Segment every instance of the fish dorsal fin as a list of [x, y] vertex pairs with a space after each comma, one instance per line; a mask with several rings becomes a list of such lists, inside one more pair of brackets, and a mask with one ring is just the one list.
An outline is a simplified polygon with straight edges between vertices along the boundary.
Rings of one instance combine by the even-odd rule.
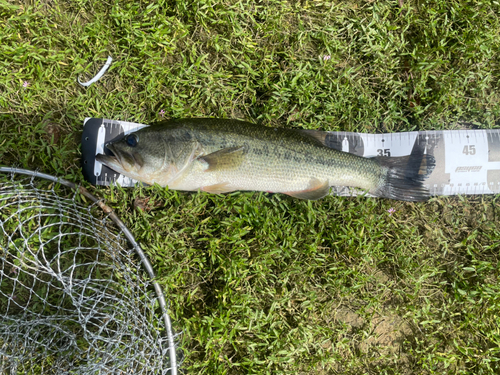
[[243, 160], [244, 155], [246, 150], [245, 146], [238, 146], [236, 147], [231, 147], [219, 150], [215, 152], [200, 157], [199, 160], [208, 164], [208, 168], [204, 170], [207, 172], [225, 170], [230, 170], [239, 167]]
[[326, 144], [326, 137], [327, 133], [322, 131], [306, 129], [298, 129], [296, 130], [302, 134], [306, 135], [311, 138], [318, 142], [322, 145], [328, 147]]
[[330, 190], [329, 182], [328, 180], [324, 181], [320, 181], [320, 180], [316, 178], [312, 178], [309, 185], [307, 189], [301, 191], [285, 192], [285, 194], [292, 196], [296, 198], [310, 200], [316, 200], [322, 198], [328, 194]]

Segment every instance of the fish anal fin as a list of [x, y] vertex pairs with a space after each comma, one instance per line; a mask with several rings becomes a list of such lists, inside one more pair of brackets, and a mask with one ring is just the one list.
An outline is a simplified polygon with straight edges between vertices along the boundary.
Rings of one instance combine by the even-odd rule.
[[312, 178], [308, 188], [304, 190], [300, 191], [285, 192], [285, 194], [292, 196], [296, 198], [310, 200], [315, 200], [320, 199], [324, 197], [328, 194], [330, 190], [329, 181], [321, 181], [316, 178]]
[[221, 182], [223, 183], [219, 183], [202, 187], [201, 190], [212, 194], [220, 194], [230, 192], [237, 190], [238, 189], [231, 188], [229, 183], [227, 182]]
[[241, 165], [246, 149], [244, 146], [239, 146], [235, 147], [228, 147], [198, 158], [199, 160], [208, 164], [208, 166], [205, 170], [205, 172], [236, 169]]

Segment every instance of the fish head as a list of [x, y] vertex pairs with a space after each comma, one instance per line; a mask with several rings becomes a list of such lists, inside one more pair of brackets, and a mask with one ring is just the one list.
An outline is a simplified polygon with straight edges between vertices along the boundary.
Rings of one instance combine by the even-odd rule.
[[106, 144], [106, 148], [114, 155], [106, 155], [102, 154], [96, 155], [96, 160], [104, 164], [115, 171], [119, 173], [145, 183], [150, 184], [158, 184], [162, 186], [166, 186], [175, 179], [190, 161], [192, 161], [194, 155], [192, 142], [186, 142], [182, 139], [178, 139], [175, 135], [167, 135], [147, 128], [126, 135], [121, 139], [115, 142]]

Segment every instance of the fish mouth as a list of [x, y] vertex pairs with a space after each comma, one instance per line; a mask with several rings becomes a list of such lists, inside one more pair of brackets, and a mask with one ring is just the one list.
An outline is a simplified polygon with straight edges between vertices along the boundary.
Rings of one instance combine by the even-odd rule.
[[144, 164], [142, 157], [138, 153], [128, 152], [120, 149], [112, 144], [108, 144], [106, 147], [113, 155], [100, 154], [96, 155], [96, 160], [100, 162], [109, 167], [117, 172], [125, 174], [136, 173], [140, 171]]
[[117, 157], [103, 154], [98, 154], [95, 156], [95, 160], [113, 169], [117, 166], [121, 166], [121, 164], [118, 159]]

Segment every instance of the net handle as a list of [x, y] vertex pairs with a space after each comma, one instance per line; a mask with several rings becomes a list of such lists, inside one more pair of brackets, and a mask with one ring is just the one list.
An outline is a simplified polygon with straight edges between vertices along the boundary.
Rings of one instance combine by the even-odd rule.
[[136, 241], [133, 235], [125, 225], [118, 217], [114, 211], [101, 200], [94, 196], [85, 188], [67, 180], [44, 173], [20, 168], [4, 167], [0, 167], [0, 172], [26, 175], [34, 177], [38, 177], [58, 183], [77, 191], [81, 194], [95, 203], [109, 216], [125, 235], [127, 239], [132, 245], [135, 251], [140, 258], [145, 269], [151, 279], [161, 307], [163, 318], [167, 331], [167, 336], [169, 348], [169, 353], [172, 375], [177, 375], [177, 365], [175, 348], [170, 318], [167, 312], [167, 306], [164, 294], [160, 286], [157, 282], [153, 268], [149, 260], [140, 246]]

